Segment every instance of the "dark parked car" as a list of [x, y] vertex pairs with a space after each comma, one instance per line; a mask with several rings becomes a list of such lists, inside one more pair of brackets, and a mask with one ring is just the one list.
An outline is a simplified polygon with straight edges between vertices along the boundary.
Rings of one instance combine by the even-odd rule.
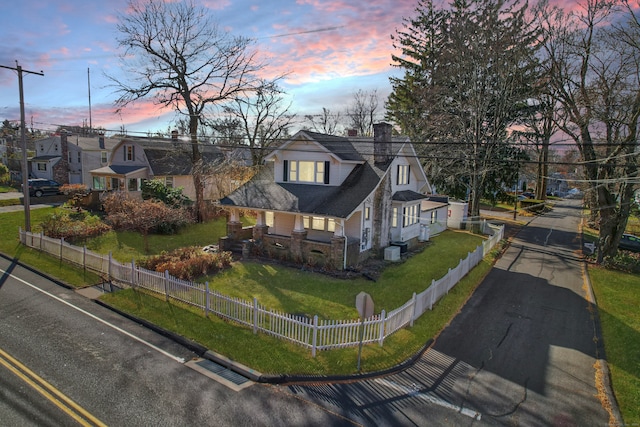
[[640, 237], [635, 236], [630, 234], [623, 234], [618, 247], [620, 249], [636, 252], [640, 252]]
[[59, 194], [61, 185], [57, 182], [52, 180], [45, 179], [40, 178], [40, 179], [28, 179], [29, 193], [30, 196], [40, 197], [44, 195], [51, 194]]

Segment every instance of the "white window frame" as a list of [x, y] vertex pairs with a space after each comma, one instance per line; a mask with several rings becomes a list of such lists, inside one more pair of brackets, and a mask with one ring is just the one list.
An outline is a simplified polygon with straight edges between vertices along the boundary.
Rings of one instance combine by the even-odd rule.
[[413, 225], [418, 223], [420, 219], [420, 210], [418, 204], [414, 204], [412, 205], [408, 205], [403, 208], [403, 227], [409, 227]]
[[128, 162], [133, 161], [135, 161], [135, 146], [131, 144], [126, 144], [124, 147], [124, 161]]
[[93, 189], [96, 190], [106, 190], [106, 178], [102, 176], [94, 176], [92, 182], [93, 180]]
[[288, 180], [291, 182], [295, 182], [319, 184], [324, 184], [325, 180], [325, 161], [294, 160], [290, 160], [289, 162]]
[[404, 165], [399, 163], [398, 167], [397, 182], [398, 185], [405, 185], [409, 184], [409, 173], [410, 169], [408, 164]]

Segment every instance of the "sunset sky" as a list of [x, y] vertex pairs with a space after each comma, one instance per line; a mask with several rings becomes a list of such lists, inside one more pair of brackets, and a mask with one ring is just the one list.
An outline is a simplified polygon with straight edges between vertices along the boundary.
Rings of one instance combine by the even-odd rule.
[[[389, 76], [401, 72], [391, 66], [392, 45], [390, 37], [402, 24], [403, 18], [412, 16], [417, 5], [416, 0], [374, 0], [367, 2], [354, 0], [195, 0], [210, 9], [220, 26], [234, 34], [256, 39], [258, 47], [269, 63], [268, 73], [289, 72], [284, 88], [293, 103], [290, 110], [300, 115], [321, 113], [323, 106], [334, 112], [342, 111], [359, 89], [367, 91], [377, 90], [382, 100], [390, 91]], [[48, 131], [61, 124], [78, 125], [89, 122], [89, 78], [90, 84], [92, 124], [114, 132], [124, 126], [129, 133], [167, 130], [175, 116], [173, 112], [160, 110], [149, 102], [140, 102], [118, 114], [113, 113], [115, 96], [105, 77], [105, 73], [119, 77], [117, 44], [116, 15], [126, 10], [127, 0], [23, 0], [4, 7], [0, 19], [0, 65], [15, 67], [17, 62], [26, 70], [43, 72], [44, 76], [24, 74], [25, 107], [27, 126]], [[0, 120], [19, 120], [19, 95], [17, 73], [0, 68]]]

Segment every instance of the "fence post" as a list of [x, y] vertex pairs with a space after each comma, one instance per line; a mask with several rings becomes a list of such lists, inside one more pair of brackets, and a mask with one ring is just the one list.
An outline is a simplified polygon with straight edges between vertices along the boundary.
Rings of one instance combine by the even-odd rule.
[[380, 315], [381, 323], [380, 321], [379, 336], [379, 344], [382, 348], [385, 335], [384, 337], [384, 328], [386, 321], [386, 312], [383, 308]]
[[169, 274], [168, 270], [165, 270], [164, 278], [165, 292], [165, 300], [168, 301], [169, 299]]
[[433, 308], [434, 301], [435, 297], [434, 296], [437, 290], [435, 288], [435, 279], [432, 279], [432, 283], [429, 289], [432, 289], [432, 291], [430, 291], [430, 303], [429, 310], [432, 310]]
[[313, 321], [313, 328], [312, 349], [312, 357], [314, 357], [315, 359], [316, 354], [317, 344], [318, 324], [318, 317], [319, 316], [315, 315]]
[[135, 280], [136, 274], [136, 270], [135, 259], [132, 259], [131, 266], [131, 272], [132, 270], [131, 277], [131, 283], [134, 288], [136, 285], [136, 278]]
[[60, 239], [60, 251], [59, 256], [61, 261], [63, 258], [63, 249], [64, 239], [62, 236]]
[[[42, 230], [40, 233], [39, 246], [39, 250], [42, 251], [43, 249], [43, 240], [44, 234]], [[31, 246], [33, 247], [33, 233], [31, 234], [32, 238], [32, 242]]]
[[82, 259], [83, 269], [86, 273], [86, 255], [87, 249], [85, 244], [83, 247], [83, 257]]
[[257, 334], [258, 328], [258, 301], [256, 297], [254, 297], [253, 300], [253, 330], [254, 334]]
[[417, 304], [416, 303], [417, 297], [415, 292], [414, 291], [412, 298], [412, 304], [413, 308], [411, 317], [410, 322], [410, 324], [411, 328], [414, 324], [414, 320], [417, 318], [416, 313], [416, 308]]
[[209, 316], [208, 315], [209, 309], [209, 285], [208, 281], [205, 281], [205, 317]]
[[108, 261], [107, 272], [108, 282], [111, 282], [112, 278], [111, 273], [112, 253], [110, 250], [108, 256]]

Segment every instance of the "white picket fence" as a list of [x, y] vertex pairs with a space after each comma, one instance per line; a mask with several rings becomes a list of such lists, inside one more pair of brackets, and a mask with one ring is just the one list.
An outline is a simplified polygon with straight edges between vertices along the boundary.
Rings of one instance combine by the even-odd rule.
[[314, 357], [317, 351], [359, 345], [362, 331], [362, 343], [377, 343], [382, 346], [385, 338], [402, 328], [410, 326], [426, 311], [432, 309], [433, 305], [462, 279], [472, 268], [476, 266], [503, 237], [504, 226], [493, 229], [494, 233], [441, 279], [435, 280], [421, 293], [415, 295], [402, 306], [387, 313], [383, 311], [367, 319], [335, 320], [319, 319], [317, 315], [312, 318], [285, 313], [263, 307], [255, 298], [251, 301], [230, 297], [209, 288], [208, 283], [198, 283], [177, 279], [167, 273], [156, 272], [137, 267], [135, 263], [123, 264], [113, 259], [111, 254], [103, 255], [92, 252], [84, 247], [73, 246], [61, 239], [54, 239], [19, 229], [21, 244], [43, 251], [103, 276], [105, 280], [142, 288], [163, 295], [168, 300], [172, 299], [201, 308], [206, 314], [211, 313], [249, 327], [256, 333], [260, 331], [310, 348]]

